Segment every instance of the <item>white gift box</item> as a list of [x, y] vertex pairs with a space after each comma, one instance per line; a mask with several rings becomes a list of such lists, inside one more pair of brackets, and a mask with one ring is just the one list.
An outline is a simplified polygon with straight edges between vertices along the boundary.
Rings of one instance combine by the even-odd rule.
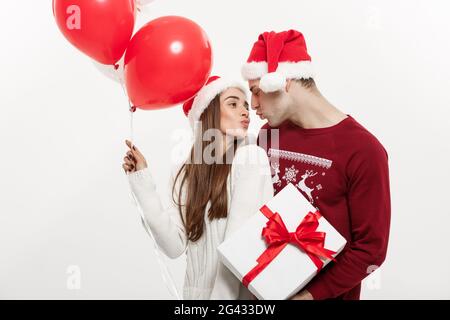
[[[309, 255], [293, 243], [289, 243], [248, 285], [248, 289], [259, 299], [271, 299], [278, 300], [287, 299], [299, 292], [317, 273], [317, 267]], [[267, 249], [268, 245], [261, 233], [269, 219], [259, 210], [253, 215], [225, 241], [218, 246], [218, 253], [223, 264], [238, 278], [242, 281], [243, 277], [257, 265], [257, 258]], [[292, 183], [290, 183], [275, 196], [265, 204], [272, 212], [280, 215], [288, 231], [293, 233], [309, 212], [315, 213], [317, 211]], [[323, 216], [318, 219], [319, 225], [315, 231], [326, 233], [324, 247], [335, 252], [334, 257], [343, 249], [346, 243], [346, 239], [333, 228]], [[321, 258], [324, 268], [332, 259]]]

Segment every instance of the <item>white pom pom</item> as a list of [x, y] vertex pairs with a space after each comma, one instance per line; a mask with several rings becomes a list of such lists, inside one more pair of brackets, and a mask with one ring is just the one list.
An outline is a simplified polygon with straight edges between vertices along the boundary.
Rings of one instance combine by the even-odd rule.
[[260, 89], [264, 91], [266, 93], [275, 92], [280, 90], [283, 89], [286, 83], [286, 79], [281, 73], [277, 72], [271, 72], [273, 73], [268, 73], [261, 77], [259, 85]]

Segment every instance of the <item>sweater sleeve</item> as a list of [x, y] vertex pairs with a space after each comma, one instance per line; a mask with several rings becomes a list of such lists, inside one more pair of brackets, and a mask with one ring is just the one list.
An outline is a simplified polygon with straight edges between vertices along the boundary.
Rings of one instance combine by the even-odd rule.
[[384, 148], [379, 142], [370, 142], [361, 150], [353, 155], [347, 164], [346, 173], [348, 181], [348, 187], [347, 200], [349, 212], [349, 221], [351, 229], [351, 239], [343, 250], [336, 258], [336, 263], [332, 262], [305, 287], [316, 300], [336, 298], [358, 285], [374, 268], [381, 266], [386, 257], [389, 233], [391, 212], [388, 161], [388, 155]]
[[148, 168], [147, 168], [128, 174], [128, 178], [132, 191], [135, 195], [144, 215], [146, 221], [151, 230], [158, 245], [169, 258], [178, 258], [185, 250], [187, 246], [187, 239], [184, 226], [181, 219], [178, 208], [175, 203], [171, 200], [168, 208], [163, 208], [159, 197], [157, 193], [155, 184]]
[[[269, 163], [265, 150], [255, 145], [246, 145], [239, 148], [233, 160], [231, 175], [231, 182], [232, 186], [230, 206], [228, 213], [224, 240], [228, 239], [249, 217], [256, 213], [261, 206], [274, 196]], [[251, 297], [250, 293], [224, 264], [220, 262], [218, 267], [218, 271], [211, 296], [211, 299], [223, 299], [228, 300], [247, 299]]]

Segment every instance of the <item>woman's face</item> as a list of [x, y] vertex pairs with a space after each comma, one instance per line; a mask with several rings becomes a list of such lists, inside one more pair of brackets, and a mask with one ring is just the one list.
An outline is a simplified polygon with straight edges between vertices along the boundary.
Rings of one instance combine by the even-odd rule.
[[250, 121], [249, 116], [249, 106], [244, 93], [240, 89], [232, 87], [227, 89], [220, 94], [220, 130], [224, 134], [242, 138], [246, 136]]

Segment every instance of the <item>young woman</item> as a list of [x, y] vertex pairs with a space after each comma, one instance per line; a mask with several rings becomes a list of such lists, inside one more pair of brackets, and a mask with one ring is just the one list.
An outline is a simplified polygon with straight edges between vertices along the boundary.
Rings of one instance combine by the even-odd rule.
[[273, 189], [268, 158], [264, 150], [253, 144], [249, 144], [246, 137], [249, 120], [249, 114], [246, 90], [242, 85], [233, 83], [218, 77], [211, 77], [206, 84], [194, 98], [184, 104], [183, 108], [194, 131], [194, 145], [187, 160], [173, 176], [171, 204], [168, 209], [164, 209], [156, 192], [154, 182], [144, 157], [140, 151], [127, 140], [127, 145], [130, 149], [124, 159], [123, 168], [128, 175], [131, 186], [142, 209], [146, 220], [158, 244], [168, 257], [175, 258], [186, 252], [187, 256], [187, 266], [183, 290], [183, 299], [250, 299], [254, 297], [240, 282], [218, 259], [217, 246], [228, 237], [250, 216], [256, 213], [259, 208], [273, 196]]

